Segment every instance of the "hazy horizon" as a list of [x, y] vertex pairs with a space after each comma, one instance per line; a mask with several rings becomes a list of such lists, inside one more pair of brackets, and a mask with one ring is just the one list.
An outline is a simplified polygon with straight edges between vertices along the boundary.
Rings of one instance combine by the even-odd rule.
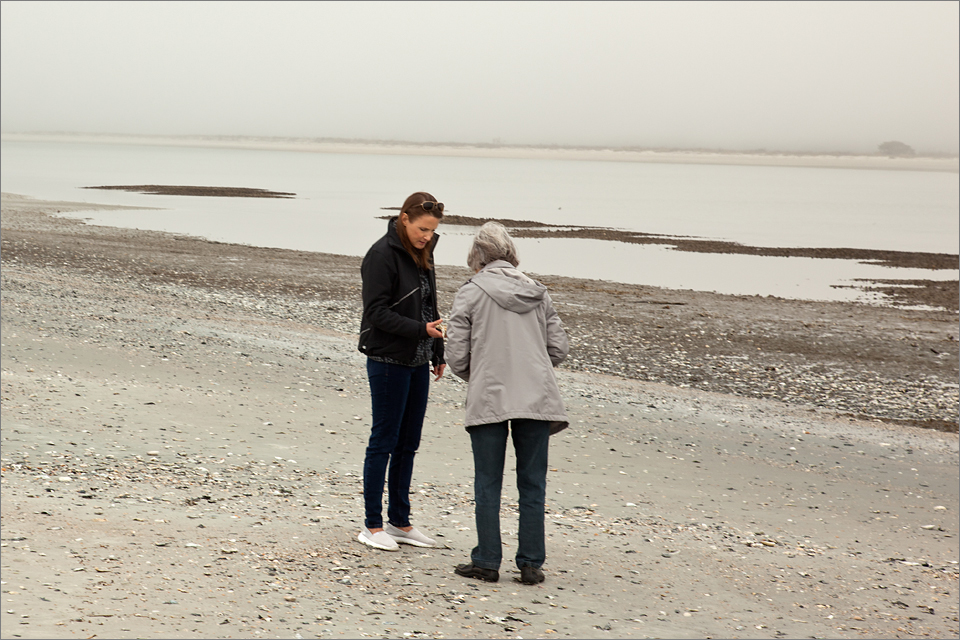
[[5, 133], [56, 132], [87, 134], [290, 137], [395, 142], [637, 148], [708, 149], [737, 151], [875, 153], [880, 143], [897, 139], [923, 154], [958, 154], [960, 147], [960, 6], [955, 2], [535, 2], [370, 2], [149, 2], [22, 2], [0, 3], [0, 129]]
[[[718, 147], [670, 147], [602, 145], [589, 144], [531, 143], [517, 143], [482, 141], [403, 140], [399, 139], [352, 138], [314, 136], [263, 136], [251, 134], [152, 134], [76, 131], [38, 131], [1, 132], [5, 135], [55, 139], [74, 137], [83, 138], [127, 138], [131, 140], [153, 139], [164, 140], [224, 140], [294, 141], [311, 143], [346, 144], [422, 147], [528, 148], [535, 149], [633, 151], [669, 153], [721, 153], [755, 155], [846, 156], [887, 155], [875, 149], [860, 151], [822, 149], [801, 150], [770, 148], [742, 149]], [[947, 152], [927, 152], [921, 149], [917, 152], [916, 157], [943, 158], [958, 158], [960, 154]]]

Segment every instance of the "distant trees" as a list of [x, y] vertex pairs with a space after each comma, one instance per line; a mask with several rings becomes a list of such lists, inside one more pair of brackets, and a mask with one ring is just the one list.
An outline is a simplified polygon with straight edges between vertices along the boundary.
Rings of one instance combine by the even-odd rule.
[[916, 155], [914, 149], [910, 146], [904, 143], [897, 141], [888, 141], [880, 144], [878, 148], [881, 153], [890, 157], [912, 157]]

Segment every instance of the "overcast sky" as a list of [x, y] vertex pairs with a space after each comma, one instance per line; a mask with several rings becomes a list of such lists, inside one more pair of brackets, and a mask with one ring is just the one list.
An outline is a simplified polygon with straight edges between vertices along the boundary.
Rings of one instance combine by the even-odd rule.
[[957, 153], [960, 139], [960, 5], [956, 2], [598, 2], [289, 2], [5, 2], [0, 3], [0, 126], [3, 132], [58, 131], [142, 134], [283, 136], [500, 143], [871, 152], [885, 140], [900, 140], [921, 151]]

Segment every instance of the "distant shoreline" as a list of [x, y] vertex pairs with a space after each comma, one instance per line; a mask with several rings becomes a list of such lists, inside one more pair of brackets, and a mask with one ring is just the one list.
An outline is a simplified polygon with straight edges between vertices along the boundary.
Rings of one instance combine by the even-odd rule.
[[445, 143], [423, 143], [305, 138], [227, 136], [160, 136], [56, 133], [2, 133], [0, 140], [12, 142], [55, 142], [223, 148], [294, 151], [298, 152], [498, 158], [567, 160], [680, 164], [699, 164], [923, 171], [960, 173], [960, 157], [930, 157], [894, 158], [878, 155], [751, 152], [704, 150], [579, 147]]

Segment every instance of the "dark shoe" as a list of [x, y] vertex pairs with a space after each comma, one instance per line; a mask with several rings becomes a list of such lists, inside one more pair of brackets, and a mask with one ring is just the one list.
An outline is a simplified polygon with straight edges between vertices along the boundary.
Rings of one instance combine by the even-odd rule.
[[488, 582], [497, 582], [499, 579], [499, 573], [497, 570], [481, 568], [470, 563], [459, 565], [455, 568], [455, 573], [463, 577], [476, 578]]
[[524, 565], [521, 569], [521, 575], [519, 580], [524, 584], [537, 584], [543, 582], [545, 578], [544, 574], [540, 568], [528, 565]]

